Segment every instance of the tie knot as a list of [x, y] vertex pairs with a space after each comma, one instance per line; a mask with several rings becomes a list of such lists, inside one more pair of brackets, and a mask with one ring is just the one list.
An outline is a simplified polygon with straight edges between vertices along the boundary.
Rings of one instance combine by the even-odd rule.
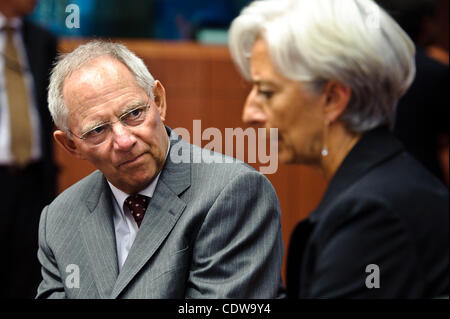
[[10, 36], [15, 32], [16, 28], [12, 26], [8, 25], [6, 25], [2, 27], [1, 26], [0, 31], [4, 32], [9, 36]]
[[134, 195], [130, 195], [125, 201], [125, 205], [129, 208], [131, 213], [135, 220], [139, 228], [142, 221], [149, 202], [149, 198], [146, 196], [138, 194]]

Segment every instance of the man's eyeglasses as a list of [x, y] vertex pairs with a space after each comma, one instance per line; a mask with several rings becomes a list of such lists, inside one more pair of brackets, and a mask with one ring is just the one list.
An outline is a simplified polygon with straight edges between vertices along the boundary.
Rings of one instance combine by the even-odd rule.
[[70, 134], [80, 139], [85, 141], [88, 145], [93, 146], [97, 146], [103, 143], [108, 140], [112, 133], [112, 125], [120, 121], [124, 126], [129, 127], [135, 127], [141, 125], [146, 119], [150, 104], [137, 107], [121, 115], [117, 121], [104, 123], [96, 126], [88, 131], [84, 133], [80, 136], [75, 135], [72, 131], [69, 130]]

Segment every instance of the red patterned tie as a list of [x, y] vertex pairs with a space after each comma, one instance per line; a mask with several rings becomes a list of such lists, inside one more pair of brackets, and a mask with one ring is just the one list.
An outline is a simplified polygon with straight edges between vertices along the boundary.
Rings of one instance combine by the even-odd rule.
[[125, 201], [125, 203], [129, 209], [137, 224], [139, 228], [140, 226], [142, 221], [149, 202], [149, 197], [143, 195], [137, 194], [136, 195], [132, 195], [128, 197]]

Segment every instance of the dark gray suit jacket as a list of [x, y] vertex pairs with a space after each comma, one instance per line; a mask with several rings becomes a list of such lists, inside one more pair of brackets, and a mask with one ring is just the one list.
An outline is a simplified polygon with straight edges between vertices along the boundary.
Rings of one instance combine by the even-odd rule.
[[[273, 298], [282, 296], [281, 272], [283, 251], [280, 222], [280, 210], [276, 194], [270, 182], [261, 174], [244, 164], [236, 161], [227, 164], [211, 163], [195, 163], [201, 156], [208, 161], [224, 159], [223, 155], [215, 154], [184, 142], [169, 128], [171, 149], [145, 216], [132, 247], [120, 273], [118, 267], [113, 219], [112, 194], [105, 178], [98, 170], [68, 189], [43, 210], [40, 223], [38, 256], [42, 266], [43, 279], [38, 290], [38, 298]], [[174, 152], [188, 151], [188, 162], [176, 163]], [[79, 287], [74, 279], [75, 269], [79, 269]]]

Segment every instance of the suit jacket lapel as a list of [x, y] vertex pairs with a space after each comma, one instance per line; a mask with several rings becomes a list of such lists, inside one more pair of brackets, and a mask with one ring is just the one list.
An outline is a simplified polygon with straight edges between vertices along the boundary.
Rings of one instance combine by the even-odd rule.
[[100, 295], [103, 298], [109, 298], [118, 275], [118, 266], [116, 244], [113, 217], [112, 195], [105, 178], [101, 174], [100, 181], [96, 181], [94, 188], [90, 193], [89, 197], [86, 203], [88, 208], [91, 212], [82, 224], [81, 229], [85, 247], [88, 254], [96, 285]]
[[[183, 192], [190, 186], [191, 170], [190, 163], [175, 163], [171, 161], [171, 156], [168, 156], [153, 196], [150, 202], [138, 233], [120, 273], [112, 293], [111, 297], [116, 298], [154, 254], [163, 242], [170, 232], [186, 207], [186, 203], [178, 197]], [[175, 133], [168, 129], [171, 142], [171, 147], [176, 143], [186, 143], [178, 139], [174, 138]]]

